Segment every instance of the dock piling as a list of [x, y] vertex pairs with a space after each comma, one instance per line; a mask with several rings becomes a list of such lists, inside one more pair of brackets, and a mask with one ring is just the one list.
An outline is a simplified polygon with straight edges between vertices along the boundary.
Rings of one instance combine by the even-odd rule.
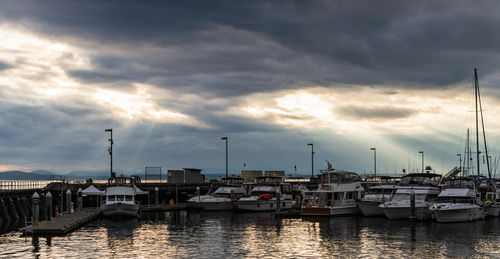
[[82, 195], [82, 190], [80, 187], [77, 192], [77, 210], [80, 211], [81, 211], [82, 207], [83, 200]]
[[39, 224], [39, 207], [40, 197], [38, 193], [36, 192], [35, 192], [32, 197], [33, 209], [33, 211], [32, 216], [33, 214], [32, 225], [34, 226], [38, 226]]
[[155, 205], [158, 205], [159, 203], [159, 188], [157, 187], [156, 186], [154, 190], [155, 192]]
[[71, 191], [69, 188], [66, 192], [66, 213], [70, 214], [72, 213], [71, 210]]
[[49, 190], [45, 196], [46, 200], [47, 214], [47, 221], [51, 221], [52, 219], [52, 211], [53, 213], [52, 204], [52, 195]]

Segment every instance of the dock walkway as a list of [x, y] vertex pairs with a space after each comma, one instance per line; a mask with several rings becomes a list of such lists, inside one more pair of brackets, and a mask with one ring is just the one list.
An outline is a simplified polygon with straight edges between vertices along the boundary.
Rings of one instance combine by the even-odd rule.
[[65, 214], [62, 216], [56, 217], [51, 221], [41, 221], [38, 226], [30, 226], [26, 227], [26, 233], [34, 234], [47, 235], [59, 235], [66, 234], [71, 231], [98, 217], [98, 211], [94, 208], [85, 208], [80, 211], [77, 211], [71, 214]]

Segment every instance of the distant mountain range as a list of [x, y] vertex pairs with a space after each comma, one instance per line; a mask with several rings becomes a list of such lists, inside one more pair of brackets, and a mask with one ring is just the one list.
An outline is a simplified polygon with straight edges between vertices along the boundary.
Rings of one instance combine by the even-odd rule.
[[43, 170], [36, 170], [31, 172], [15, 171], [10, 171], [0, 172], [0, 180], [50, 180], [59, 179], [62, 177], [65, 179], [76, 180], [92, 178], [95, 179], [107, 179], [109, 176], [109, 172], [90, 172], [78, 171], [70, 172], [66, 174], [60, 174], [49, 171]]

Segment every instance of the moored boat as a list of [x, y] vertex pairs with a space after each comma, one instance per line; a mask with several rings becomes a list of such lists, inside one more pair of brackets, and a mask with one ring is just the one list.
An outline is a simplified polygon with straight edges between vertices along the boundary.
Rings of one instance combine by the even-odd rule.
[[397, 188], [398, 184], [390, 177], [386, 177], [380, 179], [379, 185], [373, 185], [366, 191], [364, 196], [358, 204], [360, 212], [365, 216], [384, 216], [383, 210], [378, 206], [381, 204], [391, 199]]
[[471, 221], [480, 219], [484, 219], [485, 215], [484, 208], [481, 203], [479, 194], [476, 190], [473, 183], [473, 179], [467, 178], [458, 178], [447, 180], [444, 185], [444, 190], [439, 194], [437, 199], [433, 205], [428, 208], [437, 222], [450, 222]]
[[243, 178], [235, 176], [227, 177], [221, 179], [222, 186], [220, 187], [214, 192], [199, 202], [199, 206], [205, 210], [212, 211], [228, 210], [232, 210], [235, 206], [234, 202], [239, 198], [247, 194], [243, 186]]
[[100, 210], [102, 214], [106, 217], [137, 217], [139, 214], [139, 204], [135, 201], [135, 197], [136, 193], [139, 189], [134, 186], [134, 182], [132, 178], [118, 177], [113, 177], [108, 180], [107, 187], [105, 191], [105, 202], [101, 205]]
[[400, 185], [397, 189], [391, 200], [383, 203], [379, 206], [383, 211], [385, 216], [390, 219], [409, 219], [412, 214], [411, 200], [415, 198], [415, 218], [422, 220], [429, 219], [432, 217], [429, 211], [429, 208], [435, 200], [440, 192], [440, 187], [437, 185], [440, 183], [441, 175], [430, 173], [416, 173], [412, 174], [409, 174], [401, 178]]
[[291, 194], [283, 192], [281, 188], [282, 178], [274, 176], [265, 176], [261, 177], [257, 177], [255, 181], [255, 185], [252, 190], [249, 197], [241, 197], [236, 203], [237, 209], [241, 211], [274, 211], [278, 209], [283, 210], [287, 210], [293, 208], [294, 204], [294, 201]]
[[301, 209], [301, 215], [308, 216], [332, 216], [354, 214], [358, 214], [357, 200], [361, 198], [364, 191], [364, 189], [361, 185], [360, 178], [358, 174], [351, 172], [332, 172], [330, 171], [321, 175], [321, 182], [317, 190], [306, 192]]

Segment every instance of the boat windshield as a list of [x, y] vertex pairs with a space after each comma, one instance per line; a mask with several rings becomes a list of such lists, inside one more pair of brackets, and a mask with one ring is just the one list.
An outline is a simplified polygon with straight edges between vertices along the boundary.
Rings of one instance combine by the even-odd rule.
[[214, 193], [213, 196], [215, 197], [224, 198], [228, 198], [232, 195], [229, 193]]
[[391, 195], [394, 191], [394, 189], [390, 189], [374, 188], [370, 188], [367, 192], [367, 194], [378, 194]]
[[[408, 193], [397, 193], [392, 197], [392, 201], [399, 201], [406, 200], [410, 200], [410, 194]], [[415, 196], [415, 200], [425, 200], [426, 195], [424, 194], [416, 194]]]

